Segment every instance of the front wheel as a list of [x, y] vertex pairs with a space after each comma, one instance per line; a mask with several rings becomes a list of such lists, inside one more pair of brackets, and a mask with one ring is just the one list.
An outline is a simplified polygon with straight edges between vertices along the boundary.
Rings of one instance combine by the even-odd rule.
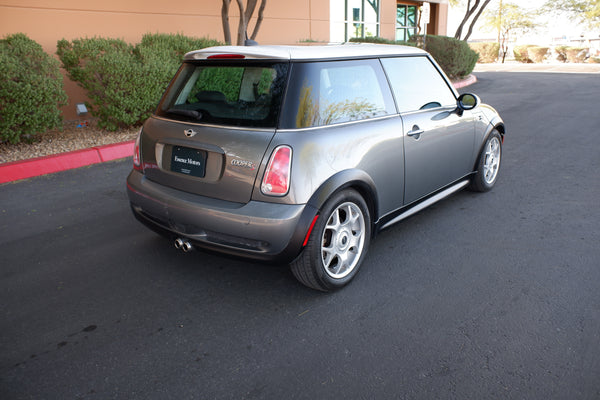
[[494, 130], [489, 136], [484, 145], [480, 155], [477, 167], [477, 171], [470, 183], [469, 189], [479, 192], [485, 192], [490, 190], [496, 183], [500, 166], [502, 151], [502, 140], [498, 131]]
[[291, 265], [291, 269], [295, 277], [306, 286], [319, 290], [326, 291], [342, 287], [348, 283], [356, 274], [366, 254], [370, 242], [371, 232], [371, 223], [369, 211], [365, 201], [356, 191], [349, 189], [340, 192], [331, 197], [323, 207], [306, 246], [303, 252]]

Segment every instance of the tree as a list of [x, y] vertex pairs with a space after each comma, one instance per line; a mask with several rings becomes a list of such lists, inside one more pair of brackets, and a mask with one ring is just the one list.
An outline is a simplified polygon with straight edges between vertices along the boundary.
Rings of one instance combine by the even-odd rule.
[[569, 13], [581, 22], [586, 24], [591, 28], [596, 28], [600, 27], [600, 0], [547, 0], [543, 7], [543, 11], [548, 12], [554, 12], [561, 11]]
[[[244, 0], [236, 0], [239, 10], [239, 19], [236, 45], [243, 45], [245, 40], [248, 38], [247, 33], [249, 21], [250, 21], [258, 3], [258, 0], [246, 0], [246, 4], [244, 6]], [[221, 12], [225, 43], [231, 44], [231, 32], [229, 22], [229, 11], [231, 0], [223, 0]], [[260, 0], [257, 19], [254, 28], [250, 37], [251, 40], [255, 40], [261, 25], [263, 18], [267, 0]]]
[[[491, 0], [484, 0], [483, 2], [480, 0], [467, 0], [465, 14], [455, 34], [454, 38], [461, 40], [462, 32], [465, 26], [470, 19], [471, 21], [467, 33], [462, 40], [467, 41], [471, 34], [477, 21]], [[455, 6], [459, 4], [459, 0], [451, 0], [450, 4]]]
[[510, 33], [516, 31], [523, 33], [536, 26], [531, 16], [530, 12], [513, 3], [504, 3], [501, 1], [496, 9], [492, 9], [487, 12], [485, 18], [487, 26], [496, 30], [499, 32], [499, 42], [501, 46], [502, 58], [502, 63], [504, 63], [506, 55], [508, 51], [508, 44]]

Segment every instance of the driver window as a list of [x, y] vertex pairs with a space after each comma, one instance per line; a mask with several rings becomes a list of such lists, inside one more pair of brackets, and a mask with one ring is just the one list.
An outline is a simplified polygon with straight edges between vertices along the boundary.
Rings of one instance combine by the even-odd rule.
[[398, 109], [399, 113], [435, 108], [445, 106], [456, 106], [456, 100], [454, 95], [439, 72], [427, 57], [422, 56], [418, 57], [409, 57], [387, 58], [381, 60], [390, 82]]

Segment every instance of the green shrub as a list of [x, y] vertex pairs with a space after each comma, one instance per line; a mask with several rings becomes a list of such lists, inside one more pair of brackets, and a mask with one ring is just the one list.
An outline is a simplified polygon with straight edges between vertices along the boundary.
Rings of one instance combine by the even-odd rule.
[[469, 47], [473, 50], [478, 53], [479, 57], [478, 62], [483, 63], [492, 63], [497, 61], [500, 48], [500, 44], [495, 42], [477, 42], [475, 43], [469, 43]]
[[59, 107], [66, 104], [67, 97], [63, 88], [63, 81], [59, 68], [59, 63], [48, 54], [44, 52], [40, 45], [23, 34], [19, 33], [5, 37], [0, 42], [0, 140], [12, 143], [17, 143], [36, 134], [50, 129], [62, 127], [62, 118]]
[[533, 63], [533, 62], [529, 57], [527, 49], [532, 47], [536, 47], [536, 45], [534, 45], [528, 44], [530, 45], [525, 45], [515, 46], [513, 50], [514, 55], [516, 61], [524, 63]]
[[543, 62], [546, 57], [548, 56], [550, 49], [547, 47], [539, 47], [535, 46], [537, 47], [531, 47], [527, 48], [527, 50], [528, 58], [531, 60], [535, 63], [539, 63]]
[[555, 49], [556, 54], [557, 52], [557, 60], [562, 62], [566, 62], [567, 60], [566, 49], [567, 51], [568, 46], [557, 46]]
[[70, 78], [86, 90], [91, 103], [87, 104], [92, 115], [98, 118], [98, 126], [111, 130], [128, 127], [140, 124], [150, 116], [158, 101], [180, 64], [184, 54], [189, 51], [220, 44], [214, 40], [189, 38], [182, 35], [164, 34], [146, 34], [138, 45], [134, 46], [119, 39], [95, 38], [77, 39], [70, 42], [64, 39], [58, 42], [57, 53]]
[[386, 44], [397, 45], [401, 45], [415, 47], [419, 45], [415, 42], [399, 41], [387, 39], [381, 37], [369, 36], [371, 37], [359, 38], [351, 38], [349, 42], [362, 43]]
[[[473, 51], [466, 42], [445, 36], [427, 35], [426, 40], [426, 49], [434, 58], [447, 75], [452, 79], [468, 76], [472, 71], [476, 63], [479, 56], [477, 52]], [[377, 37], [355, 38], [349, 40], [352, 42], [360, 42], [389, 44], [406, 45], [410, 46], [423, 47], [423, 35], [415, 35], [407, 42], [390, 40]]]
[[[478, 60], [479, 54], [470, 48], [467, 42], [450, 37], [433, 35], [427, 35], [425, 40], [426, 42], [425, 48], [434, 58], [450, 79], [458, 79], [468, 76], [474, 68]], [[410, 38], [422, 47], [423, 41], [423, 35], [416, 35]]]
[[566, 52], [566, 57], [568, 61], [568, 62], [577, 63], [582, 63], [586, 60], [589, 50], [588, 48], [576, 47], [567, 47]]

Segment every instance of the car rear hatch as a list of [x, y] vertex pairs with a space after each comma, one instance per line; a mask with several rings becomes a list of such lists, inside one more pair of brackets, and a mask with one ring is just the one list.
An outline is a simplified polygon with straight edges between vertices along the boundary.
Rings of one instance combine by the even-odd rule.
[[250, 200], [260, 164], [267, 148], [274, 134], [274, 130], [247, 130], [175, 123], [173, 121], [151, 118], [144, 124], [141, 146], [144, 173], [148, 179], [166, 186], [192, 193], [234, 202], [245, 203]]
[[163, 185], [188, 192], [234, 202], [245, 203], [250, 200], [259, 168], [274, 133], [280, 109], [289, 64], [285, 62], [234, 58], [229, 55], [224, 59], [189, 61], [184, 62], [162, 99], [154, 116], [145, 123], [141, 138], [141, 153], [144, 172], [147, 178]]

